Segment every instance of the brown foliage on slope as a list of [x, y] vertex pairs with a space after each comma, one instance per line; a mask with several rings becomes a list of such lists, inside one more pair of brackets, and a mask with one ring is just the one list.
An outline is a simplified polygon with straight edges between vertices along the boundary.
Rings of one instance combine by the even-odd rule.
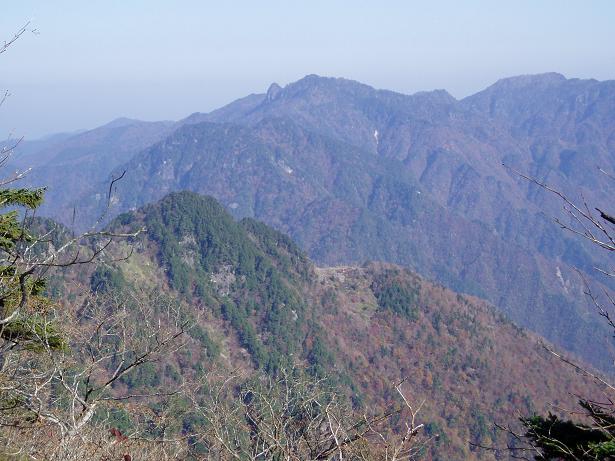
[[[493, 307], [481, 300], [457, 294], [441, 286], [430, 283], [401, 268], [379, 264], [371, 264], [362, 268], [350, 267], [318, 269], [320, 295], [326, 301], [319, 316], [321, 325], [326, 328], [329, 347], [336, 350], [336, 365], [349, 374], [369, 403], [382, 405], [391, 397], [389, 391], [391, 384], [405, 378], [415, 401], [425, 401], [423, 417], [427, 430], [440, 433], [439, 443], [432, 448], [431, 455], [439, 459], [490, 459], [492, 452], [474, 448], [471, 444], [504, 446], [506, 438], [493, 427], [495, 422], [507, 422], [521, 415], [571, 407], [579, 394], [602, 395], [599, 387], [553, 358], [539, 345], [540, 337], [519, 328], [496, 312]], [[416, 295], [412, 315], [395, 314], [379, 305], [373, 291], [374, 281], [383, 278], [394, 284], [406, 287]]]

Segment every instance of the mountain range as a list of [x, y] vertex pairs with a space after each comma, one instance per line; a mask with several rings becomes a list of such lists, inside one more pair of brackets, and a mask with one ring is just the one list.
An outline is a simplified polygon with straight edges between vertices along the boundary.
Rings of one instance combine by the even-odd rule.
[[[215, 197], [235, 218], [256, 218], [289, 235], [319, 265], [361, 264], [370, 260], [398, 264], [457, 291], [479, 296], [491, 302], [516, 324], [527, 327], [611, 374], [612, 339], [608, 330], [588, 306], [576, 268], [593, 283], [603, 283], [592, 268], [607, 266], [606, 257], [580, 238], [562, 231], [553, 221], [553, 216], [563, 216], [561, 200], [519, 176], [515, 171], [537, 178], [571, 197], [608, 210], [614, 187], [612, 180], [597, 170], [597, 165], [611, 175], [615, 167], [615, 81], [567, 79], [558, 73], [507, 78], [472, 96], [457, 100], [443, 90], [406, 95], [372, 88], [359, 82], [311, 75], [284, 87], [272, 84], [266, 93], [247, 96], [209, 114], [196, 113], [178, 122], [144, 122], [121, 119], [97, 129], [17, 146], [16, 167], [33, 167], [27, 185], [50, 187], [44, 213], [69, 225], [84, 229], [106, 212], [104, 220], [155, 201], [172, 191], [188, 190]], [[110, 180], [123, 176], [110, 191]]]

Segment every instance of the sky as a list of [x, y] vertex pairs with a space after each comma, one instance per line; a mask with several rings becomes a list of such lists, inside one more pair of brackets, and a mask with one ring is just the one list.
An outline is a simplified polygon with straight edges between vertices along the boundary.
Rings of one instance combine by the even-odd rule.
[[556, 71], [570, 78], [615, 79], [615, 1], [518, 0], [342, 1], [311, 1], [105, 0], [73, 1], [21, 0], [5, 4], [0, 11], [0, 39], [7, 40], [28, 20], [37, 33], [27, 32], [0, 57], [0, 89], [12, 94], [0, 109], [0, 137], [10, 134], [32, 139], [52, 133], [94, 128], [121, 116], [146, 120], [176, 120], [198, 111], [204, 113], [251, 93], [263, 93], [273, 81], [284, 85], [310, 74], [350, 78], [373, 86], [405, 93], [444, 88], [458, 99], [478, 91], [502, 78], [515, 75]]

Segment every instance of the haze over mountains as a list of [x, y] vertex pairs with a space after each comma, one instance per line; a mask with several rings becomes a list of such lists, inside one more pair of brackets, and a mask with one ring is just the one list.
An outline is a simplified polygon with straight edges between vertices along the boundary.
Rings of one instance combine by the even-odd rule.
[[593, 278], [592, 268], [606, 261], [579, 239], [560, 231], [551, 218], [561, 214], [561, 202], [503, 167], [503, 163], [577, 197], [581, 193], [589, 203], [609, 208], [614, 184], [596, 170], [597, 165], [611, 174], [615, 168], [615, 82], [567, 79], [557, 73], [503, 79], [481, 92], [459, 101], [443, 90], [406, 95], [377, 89], [349, 80], [308, 76], [283, 88], [273, 84], [265, 94], [251, 95], [208, 114], [196, 113], [177, 123], [121, 120], [90, 131], [18, 146], [17, 165], [34, 167], [27, 181], [31, 185], [50, 185], [44, 213], [63, 222], [82, 228], [94, 222], [107, 202], [108, 180], [126, 173], [113, 192], [111, 215], [134, 209], [174, 191], [189, 190], [214, 196], [236, 217], [255, 217], [290, 235], [319, 264], [334, 265], [377, 260], [404, 265], [455, 290], [475, 294], [492, 302], [514, 321], [537, 332], [609, 372], [610, 337], [584, 299], [580, 282], [570, 267], [576, 266]]

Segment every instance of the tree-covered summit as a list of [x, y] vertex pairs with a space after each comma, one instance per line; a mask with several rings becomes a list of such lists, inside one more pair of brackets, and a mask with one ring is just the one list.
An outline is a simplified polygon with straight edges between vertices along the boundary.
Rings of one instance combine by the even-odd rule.
[[225, 319], [235, 331], [241, 344], [249, 353], [256, 366], [271, 369], [290, 363], [294, 352], [298, 352], [308, 328], [304, 318], [305, 304], [300, 291], [312, 275], [312, 264], [288, 237], [254, 220], [235, 221], [215, 199], [190, 192], [171, 193], [157, 203], [145, 206], [139, 211], [118, 217], [111, 226], [146, 227], [141, 244], [153, 251], [159, 264], [164, 269], [169, 285], [189, 301], [201, 304], [204, 308]]

